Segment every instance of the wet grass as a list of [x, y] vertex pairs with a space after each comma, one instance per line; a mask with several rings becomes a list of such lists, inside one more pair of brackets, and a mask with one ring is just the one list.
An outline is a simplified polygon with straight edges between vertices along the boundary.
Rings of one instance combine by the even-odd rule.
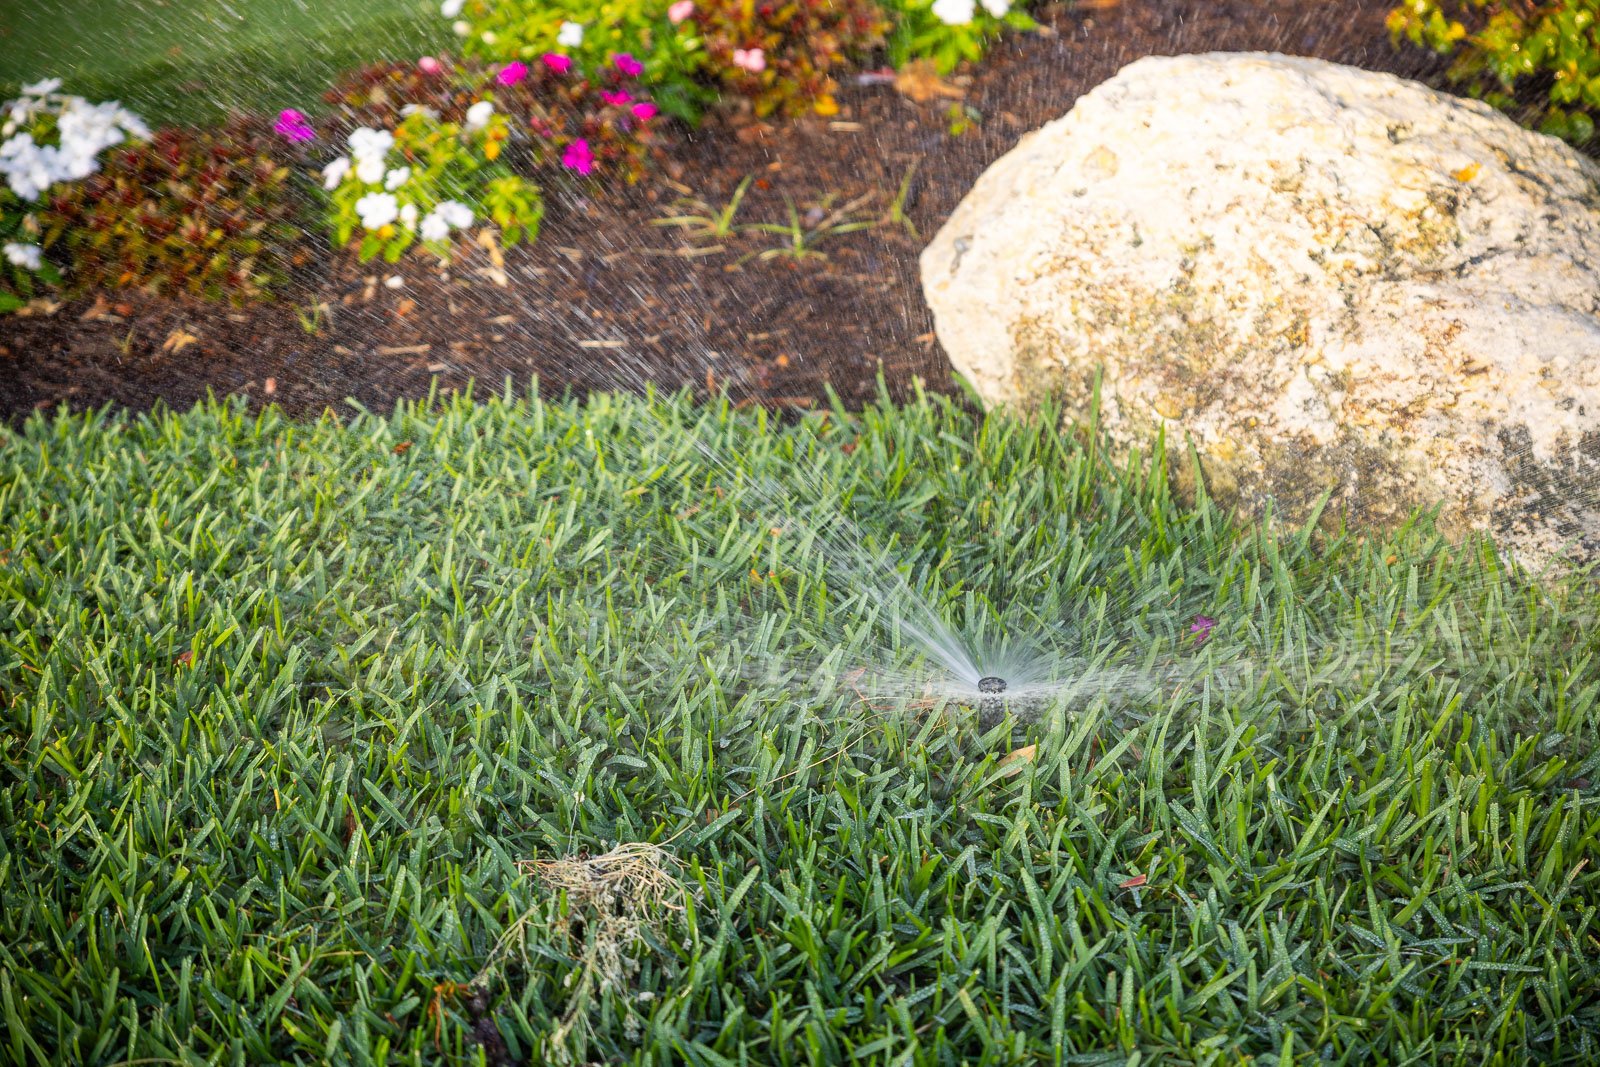
[[[1535, 589], [1506, 574], [1482, 544], [1452, 551], [1421, 520], [1391, 540], [1241, 533], [1207, 507], [1183, 509], [1138, 464], [1114, 469], [1067, 437], [1013, 420], [974, 421], [940, 401], [775, 422], [723, 406], [599, 397], [583, 403], [459, 402], [301, 425], [220, 405], [159, 417], [37, 417], [0, 438], [0, 1060], [16, 1063], [455, 1062], [549, 1058], [553, 1033], [578, 1063], [1589, 1063], [1600, 1053], [1600, 763], [1592, 592], [1572, 584]], [[1064, 605], [1087, 655], [1184, 661], [1189, 681], [1155, 696], [1095, 693], [983, 734], [970, 708], [862, 699], [788, 674], [816, 662], [835, 674], [897, 653], [869, 624], [883, 606], [784, 511], [850, 512], [863, 539], [888, 545], [949, 618], [972, 625], [998, 596]], [[1219, 621], [1202, 645], [1186, 629], [1199, 611]]]
[[375, 60], [415, 57], [450, 40], [449, 26], [429, 0], [28, 0], [0, 5], [0, 98], [8, 99], [21, 84], [56, 75], [65, 79], [64, 90], [96, 99], [120, 99], [154, 124], [212, 122], [232, 108], [272, 113], [287, 106], [315, 111], [323, 93], [339, 73]]

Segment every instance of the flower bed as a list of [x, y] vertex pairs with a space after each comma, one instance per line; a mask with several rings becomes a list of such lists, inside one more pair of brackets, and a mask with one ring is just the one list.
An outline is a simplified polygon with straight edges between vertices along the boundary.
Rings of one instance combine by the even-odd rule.
[[667, 117], [694, 124], [710, 110], [753, 117], [837, 114], [838, 76], [874, 63], [925, 60], [944, 73], [976, 57], [1002, 29], [1033, 26], [1031, 18], [1008, 0], [614, 0], [596, 6], [584, 0], [443, 0], [439, 11], [461, 39], [464, 56], [377, 65], [333, 87], [327, 101], [336, 108], [324, 126], [299, 109], [284, 109], [273, 122], [243, 115], [211, 130], [151, 130], [125, 107], [60, 94], [58, 80], [32, 85], [10, 105], [0, 150], [1, 311], [17, 310], [46, 288], [133, 287], [242, 301], [271, 299], [291, 277], [301, 232], [319, 229], [363, 259], [395, 261], [417, 246], [447, 262], [465, 231], [487, 226], [500, 246], [536, 237], [545, 208], [540, 185], [552, 181], [632, 184], [643, 175]]

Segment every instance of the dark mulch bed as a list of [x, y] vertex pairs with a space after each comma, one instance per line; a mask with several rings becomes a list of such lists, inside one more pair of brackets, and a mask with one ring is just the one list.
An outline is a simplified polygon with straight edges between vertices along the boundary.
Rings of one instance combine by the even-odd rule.
[[[536, 374], [544, 391], [660, 385], [723, 388], [739, 400], [781, 406], [820, 403], [830, 387], [851, 403], [873, 396], [879, 372], [902, 395], [917, 378], [936, 391], [955, 387], [918, 285], [917, 253], [984, 168], [1026, 132], [1065, 112], [1076, 98], [1139, 56], [1218, 50], [1268, 50], [1311, 55], [1437, 83], [1440, 64], [1416, 49], [1393, 50], [1382, 26], [1392, 0], [1089, 0], [1045, 12], [1048, 34], [1010, 38], [971, 74], [965, 100], [983, 120], [953, 136], [947, 98], [918, 103], [887, 85], [848, 86], [840, 116], [763, 128], [712, 123], [669, 150], [660, 175], [636, 189], [588, 202], [572, 191], [551, 190], [546, 230], [535, 247], [506, 250], [501, 286], [489, 252], [477, 252], [445, 273], [419, 256], [394, 266], [360, 264], [345, 253], [318, 252], [306, 274], [312, 287], [273, 306], [238, 309], [127, 292], [70, 302], [52, 314], [0, 319], [0, 417], [15, 419], [40, 406], [186, 406], [209, 393], [239, 393], [307, 414], [351, 399], [377, 410], [436, 387], [498, 389], [510, 377], [522, 387]], [[915, 162], [908, 212], [921, 236], [893, 224], [830, 238], [818, 246], [827, 258], [758, 257], [783, 240], [776, 234], [741, 235], [702, 255], [674, 229], [652, 226], [687, 191], [720, 206], [746, 174], [757, 176], [738, 221], [784, 222], [787, 198], [814, 219], [869, 194], [883, 210]], [[321, 300], [331, 309], [319, 324], [308, 310]]]

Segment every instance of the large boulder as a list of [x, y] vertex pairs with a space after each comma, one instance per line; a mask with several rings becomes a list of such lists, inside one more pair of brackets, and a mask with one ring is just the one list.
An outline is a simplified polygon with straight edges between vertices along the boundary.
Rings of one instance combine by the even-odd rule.
[[1251, 513], [1303, 519], [1325, 490], [1360, 519], [1393, 524], [1421, 505], [1439, 504], [1446, 532], [1488, 529], [1523, 562], [1537, 566], [1600, 555], [1600, 167], [1557, 140], [1525, 130], [1491, 108], [1383, 74], [1266, 53], [1143, 58], [1080, 99], [1068, 114], [1032, 134], [985, 172], [921, 257], [922, 280], [944, 350], [988, 403], [1028, 403], [1052, 394], [1078, 419], [1087, 414], [1097, 369], [1103, 368], [1101, 424], [1116, 442], [1147, 443], [1158, 425], [1195, 445], [1211, 492]]

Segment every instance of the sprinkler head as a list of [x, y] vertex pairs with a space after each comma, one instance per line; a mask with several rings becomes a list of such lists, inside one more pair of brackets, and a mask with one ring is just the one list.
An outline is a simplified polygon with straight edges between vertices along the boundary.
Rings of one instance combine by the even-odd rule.
[[1006, 680], [997, 676], [987, 676], [980, 679], [977, 686], [980, 693], [985, 694], [978, 702], [979, 722], [980, 728], [987, 730], [1000, 722], [1006, 714], [1006, 702], [1004, 698], [993, 694], [1005, 693], [1008, 686]]

